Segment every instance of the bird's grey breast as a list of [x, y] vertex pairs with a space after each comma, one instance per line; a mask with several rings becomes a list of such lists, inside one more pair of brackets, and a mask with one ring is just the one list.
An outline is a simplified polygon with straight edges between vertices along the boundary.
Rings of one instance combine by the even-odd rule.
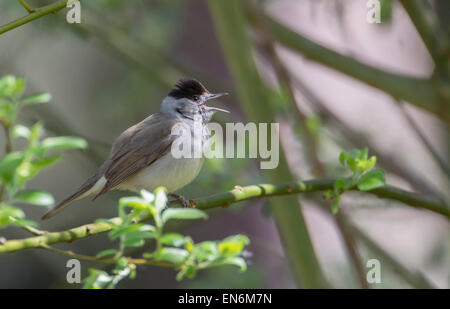
[[[190, 183], [197, 176], [201, 169], [204, 159], [203, 152], [206, 147], [210, 147], [211, 139], [209, 130], [203, 122], [197, 123], [190, 120], [182, 120], [184, 129], [189, 130], [189, 134], [182, 134], [176, 137], [178, 139], [177, 144], [181, 144], [187, 146], [191, 149], [191, 155], [186, 157], [175, 157], [171, 151], [168, 152], [148, 166], [142, 169], [118, 185], [115, 189], [138, 191], [142, 189], [146, 189], [152, 191], [160, 186], [166, 187], [169, 192], [173, 192]], [[195, 153], [196, 149], [200, 149], [200, 153]], [[186, 138], [190, 136], [190, 140], [182, 140]]]

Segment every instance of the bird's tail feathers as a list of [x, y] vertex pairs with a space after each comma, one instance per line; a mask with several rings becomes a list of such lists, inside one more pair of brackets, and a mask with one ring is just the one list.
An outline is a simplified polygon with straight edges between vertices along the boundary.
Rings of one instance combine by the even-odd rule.
[[80, 195], [84, 193], [85, 192], [76, 191], [78, 192], [76, 192], [65, 199], [55, 206], [43, 216], [40, 218], [43, 220], [48, 219], [52, 217], [61, 211], [66, 207], [73, 201], [77, 199]]
[[[80, 199], [86, 196], [92, 194], [89, 192], [96, 184], [99, 179], [98, 175], [95, 175], [89, 179], [74, 193], [66, 198], [55, 206], [49, 211], [41, 218], [43, 220], [48, 219], [52, 217], [58, 213], [66, 207], [72, 202], [78, 199]], [[96, 192], [91, 192], [94, 193]]]

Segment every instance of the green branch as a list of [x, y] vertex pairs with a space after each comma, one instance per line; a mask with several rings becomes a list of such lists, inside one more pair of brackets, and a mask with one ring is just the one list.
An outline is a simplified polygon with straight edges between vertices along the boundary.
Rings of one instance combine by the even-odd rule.
[[[66, 7], [68, 0], [60, 0], [48, 5], [38, 8], [34, 9], [28, 8], [27, 10], [31, 13], [27, 15], [11, 22], [0, 27], [0, 34], [2, 34], [34, 20], [51, 13], [55, 13], [62, 9]], [[25, 3], [21, 0], [22, 5]]]
[[[293, 182], [281, 184], [261, 184], [242, 187], [238, 187], [230, 191], [192, 200], [193, 204], [196, 208], [204, 210], [219, 207], [225, 207], [238, 202], [259, 198], [286, 195], [292, 195], [302, 193], [309, 193], [329, 190], [333, 188], [336, 179], [325, 179], [321, 180], [314, 180], [299, 182]], [[12, 252], [32, 248], [43, 248], [46, 246], [57, 243], [69, 242], [106, 232], [111, 230], [111, 226], [107, 223], [99, 222], [84, 225], [64, 231], [58, 232], [47, 232], [43, 235], [39, 236], [16, 240], [8, 240], [0, 244], [0, 253]], [[388, 186], [367, 192], [382, 198], [386, 198], [401, 202], [414, 207], [426, 209], [440, 214], [450, 219], [450, 208], [446, 205], [407, 191], [391, 186]], [[120, 225], [123, 221], [118, 217], [109, 220], [116, 224]], [[150, 219], [150, 215], [139, 218], [139, 222]], [[353, 190], [358, 191], [355, 187]]]
[[26, 3], [25, 0], [18, 0], [25, 9], [30, 13], [34, 12], [35, 10]]
[[[80, 254], [75, 253], [71, 251], [67, 251], [46, 245], [41, 245], [39, 248], [61, 255], [66, 257], [73, 258], [80, 260], [84, 260], [93, 262], [97, 262], [105, 264], [116, 264], [118, 260], [115, 258], [107, 258], [103, 257], [103, 258], [95, 256], [91, 256]], [[130, 258], [127, 262], [138, 265], [148, 265], [164, 267], [177, 267], [177, 264], [161, 261], [144, 259], [140, 259]]]
[[425, 0], [400, 0], [400, 1], [416, 28], [429, 52], [436, 64], [437, 65], [441, 63], [444, 57], [449, 56], [448, 52], [450, 51], [450, 42], [448, 37], [442, 29], [439, 23], [439, 19], [429, 2]]
[[450, 124], [449, 107], [449, 103], [441, 99], [435, 90], [433, 83], [429, 80], [400, 75], [387, 72], [365, 64], [357, 60], [334, 51], [312, 41], [288, 28], [265, 14], [266, 23], [269, 28], [272, 35], [278, 42], [292, 50], [297, 51], [310, 60], [317, 62], [338, 71], [385, 92], [397, 99], [405, 100], [414, 105], [430, 112], [442, 119], [445, 123]]

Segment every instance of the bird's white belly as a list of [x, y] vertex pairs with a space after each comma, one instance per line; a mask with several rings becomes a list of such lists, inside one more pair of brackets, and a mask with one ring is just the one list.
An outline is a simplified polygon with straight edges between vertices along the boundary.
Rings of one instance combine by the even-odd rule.
[[177, 159], [173, 158], [171, 153], [169, 152], [146, 168], [143, 169], [120, 184], [113, 189], [137, 191], [144, 189], [151, 191], [155, 190], [158, 186], [164, 186], [169, 192], [173, 192], [183, 187], [191, 182], [199, 173], [203, 163], [204, 158], [181, 158]]

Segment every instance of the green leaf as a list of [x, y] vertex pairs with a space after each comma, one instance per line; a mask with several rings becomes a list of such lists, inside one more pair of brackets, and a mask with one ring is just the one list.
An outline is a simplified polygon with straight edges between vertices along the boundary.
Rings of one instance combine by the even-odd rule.
[[345, 191], [347, 188], [346, 189], [347, 184], [345, 180], [343, 179], [337, 179], [334, 185], [334, 188], [335, 194], [339, 194]]
[[116, 265], [115, 270], [123, 270], [128, 268], [129, 264], [128, 265], [128, 261], [125, 257], [121, 257], [118, 261]]
[[25, 126], [21, 125], [16, 125], [12, 130], [11, 136], [14, 138], [21, 137], [27, 139], [29, 138], [30, 134], [30, 129]]
[[117, 252], [117, 250], [115, 249], [105, 249], [107, 250], [103, 250], [96, 255], [96, 257], [101, 258], [111, 255], [115, 255]]
[[14, 222], [9, 218], [24, 219], [25, 217], [25, 213], [20, 209], [19, 208], [7, 205], [4, 205], [0, 207], [0, 226], [14, 225], [18, 225]]
[[0, 78], [0, 97], [6, 96], [5, 95], [7, 90], [6, 89], [15, 81], [15, 77], [11, 75], [7, 75]]
[[343, 152], [340, 153], [339, 158], [340, 163], [341, 163], [344, 167], [347, 160], [347, 153], [343, 151]]
[[84, 139], [76, 137], [62, 136], [58, 136], [60, 137], [50, 137], [43, 140], [41, 144], [43, 151], [54, 150], [79, 149], [83, 149], [87, 148], [87, 143]]
[[137, 197], [124, 197], [119, 200], [119, 207], [129, 207], [144, 210], [148, 209], [148, 206], [145, 200], [141, 198]]
[[176, 276], [176, 280], [179, 281], [180, 281], [185, 278], [183, 277], [193, 278], [195, 275], [197, 270], [195, 266], [191, 264], [186, 264], [188, 265], [183, 265], [183, 266]]
[[348, 157], [355, 159], [359, 159], [362, 158], [363, 154], [363, 150], [357, 149], [353, 149], [348, 152], [347, 153]]
[[127, 233], [139, 231], [142, 232], [154, 232], [155, 228], [151, 225], [145, 224], [130, 224], [132, 225], [124, 226], [120, 227], [113, 230], [109, 233], [109, 237], [113, 240]]
[[54, 155], [46, 157], [37, 160], [33, 160], [31, 163], [35, 166], [39, 168], [46, 167], [52, 165], [56, 163], [61, 159], [61, 155]]
[[6, 96], [11, 98], [15, 100], [19, 98], [22, 94], [25, 89], [25, 80], [22, 78], [18, 78], [14, 76], [10, 75], [6, 75], [0, 79], [0, 97]]
[[155, 198], [154, 194], [146, 190], [141, 190], [140, 195], [141, 193], [142, 198], [144, 198], [144, 200], [148, 203], [152, 203], [155, 199]]
[[219, 252], [218, 247], [216, 242], [212, 241], [205, 241], [195, 245], [194, 249], [194, 253], [196, 258], [199, 262], [207, 261], [207, 260], [211, 261], [217, 259], [219, 256]]
[[340, 197], [339, 196], [337, 197], [332, 201], [331, 208], [333, 214], [337, 214], [339, 210]]
[[13, 199], [15, 202], [19, 202], [31, 204], [41, 206], [50, 206], [54, 205], [54, 199], [53, 197], [50, 193], [36, 190], [26, 190], [28, 191], [23, 191], [15, 195]]
[[89, 276], [83, 280], [84, 286], [83, 284], [83, 289], [99, 289], [103, 288], [112, 281], [112, 277], [107, 274], [106, 272], [91, 268], [90, 270], [89, 268]]
[[368, 153], [369, 151], [368, 147], [366, 147], [361, 151], [359, 159], [363, 160], [367, 160], [368, 157]]
[[24, 156], [23, 152], [12, 152], [3, 157], [0, 161], [0, 179], [1, 179], [6, 182], [11, 182], [17, 169], [23, 161], [24, 160]]
[[169, 208], [171, 209], [166, 209], [162, 214], [162, 222], [164, 223], [172, 219], [185, 219], [183, 220], [190, 219], [206, 219], [209, 217], [208, 216], [205, 212], [198, 209], [186, 208]]
[[155, 205], [157, 213], [158, 214], [160, 214], [163, 210], [165, 207], [167, 203], [167, 198], [166, 189], [163, 187], [159, 187], [154, 191], [155, 193]]
[[351, 171], [356, 172], [357, 170], [357, 159], [356, 159], [352, 157], [347, 157], [347, 165], [350, 169]]
[[385, 175], [383, 171], [378, 169], [376, 169], [368, 172], [362, 175], [358, 181], [357, 186], [359, 190], [363, 191], [367, 191], [372, 190], [376, 188], [383, 187], [385, 186]]
[[16, 118], [16, 116], [18, 109], [17, 105], [14, 104], [5, 100], [0, 99], [0, 122], [8, 126], [12, 125]]
[[39, 121], [32, 126], [31, 131], [29, 137], [30, 145], [35, 146], [39, 141], [39, 140], [43, 133], [43, 126]]
[[121, 243], [125, 246], [130, 247], [140, 247], [144, 245], [144, 239], [140, 237], [126, 237], [126, 239]]
[[32, 163], [30, 162], [25, 161], [18, 167], [16, 172], [19, 177], [18, 183], [21, 185], [30, 180], [37, 175], [40, 170], [40, 168]]
[[158, 254], [158, 260], [165, 261], [175, 264], [183, 263], [188, 257], [189, 256], [189, 252], [187, 250], [178, 248], [174, 248], [162, 247]]
[[247, 236], [241, 235], [235, 235], [226, 238], [218, 244], [218, 248], [219, 252], [221, 255], [230, 256], [238, 255], [241, 253], [245, 246], [249, 244], [249, 240]]
[[241, 257], [229, 257], [225, 259], [219, 264], [227, 264], [236, 266], [240, 268], [239, 270], [240, 272], [244, 272], [247, 268], [247, 265], [245, 260]]
[[119, 215], [124, 221], [130, 218], [127, 218], [128, 215], [125, 211], [125, 207], [129, 207], [140, 210], [146, 210], [151, 211], [151, 207], [148, 205], [144, 199], [137, 197], [124, 197], [119, 200]]
[[22, 104], [27, 105], [35, 104], [40, 103], [45, 103], [49, 102], [52, 98], [51, 94], [49, 93], [38, 93], [40, 94], [33, 95], [26, 98], [21, 101]]
[[168, 233], [163, 235], [162, 235], [159, 240], [161, 244], [169, 246], [180, 247], [186, 244], [187, 242], [186, 238], [182, 235], [177, 233]]
[[152, 238], [156, 238], [156, 235], [154, 231], [132, 231], [130, 232], [129, 232], [124, 235], [124, 239], [133, 238], [139, 238], [143, 239]]
[[377, 157], [373, 156], [368, 160], [366, 160], [358, 161], [358, 170], [362, 173], [367, 171], [373, 168], [376, 163], [376, 158]]

